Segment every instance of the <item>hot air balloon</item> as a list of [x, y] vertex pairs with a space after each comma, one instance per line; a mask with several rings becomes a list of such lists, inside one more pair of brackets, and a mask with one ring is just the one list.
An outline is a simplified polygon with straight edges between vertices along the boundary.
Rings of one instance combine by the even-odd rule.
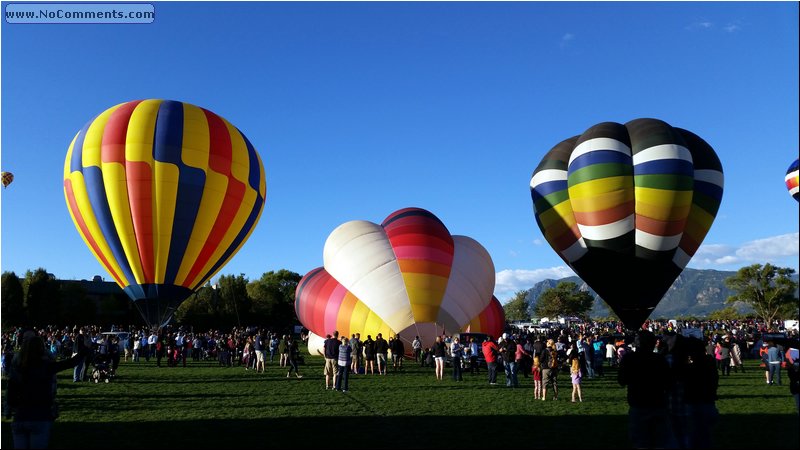
[[[800, 193], [798, 187], [799, 182], [798, 175], [798, 171], [799, 161], [797, 158], [789, 167], [787, 171], [785, 176], [785, 180], [786, 186], [792, 196], [796, 201], [800, 202]], [[5, 179], [4, 182], [5, 185]]]
[[150, 327], [166, 325], [180, 303], [221, 269], [243, 245], [253, 230], [262, 212], [266, 193], [264, 170], [261, 159], [244, 134], [224, 119], [208, 110], [187, 103], [163, 100], [141, 100], [123, 103], [108, 109], [89, 122], [76, 134], [67, 152], [64, 168], [64, 192], [69, 212], [79, 233], [94, 255], [133, 301]]
[[641, 326], [694, 254], [708, 232], [720, 205], [723, 189], [723, 175], [721, 163], [711, 146], [695, 134], [655, 119], [636, 119], [624, 125], [608, 122], [593, 126], [580, 135], [561, 142], [548, 152], [533, 173], [530, 184], [536, 222], [550, 245], [569, 266], [607, 302], [627, 327], [633, 329]]
[[495, 338], [502, 334], [505, 327], [505, 316], [503, 307], [497, 298], [493, 296], [491, 301], [484, 310], [475, 317], [463, 328], [464, 332], [471, 333], [485, 333]]
[[13, 173], [9, 172], [2, 172], [1, 174], [2, 180], [2, 184], [4, 188], [8, 187], [13, 181], [14, 177]]
[[364, 337], [381, 333], [386, 337], [397, 335], [409, 343], [418, 335], [425, 345], [431, 345], [438, 334], [457, 332], [486, 308], [492, 297], [495, 279], [494, 265], [488, 253], [477, 241], [465, 236], [453, 236], [435, 215], [420, 208], [407, 208], [392, 213], [379, 225], [366, 221], [351, 221], [337, 227], [328, 237], [323, 250], [324, 266], [310, 271], [297, 285], [295, 308], [299, 321], [315, 335], [324, 336], [336, 330], [346, 335], [358, 332]]

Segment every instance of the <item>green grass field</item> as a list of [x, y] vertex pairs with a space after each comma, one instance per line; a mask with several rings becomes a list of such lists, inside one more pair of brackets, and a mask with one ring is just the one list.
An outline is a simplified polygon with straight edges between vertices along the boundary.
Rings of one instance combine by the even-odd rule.
[[[304, 379], [286, 378], [286, 371], [274, 363], [261, 375], [240, 367], [222, 368], [211, 362], [189, 363], [189, 368], [157, 368], [154, 363], [121, 363], [118, 378], [107, 384], [71, 383], [72, 372], [60, 373], [58, 396], [61, 414], [53, 429], [50, 448], [241, 448], [245, 446], [284, 448], [288, 447], [415, 448], [488, 448], [508, 445], [523, 448], [628, 448], [626, 391], [616, 383], [616, 372], [608, 369], [605, 378], [583, 381], [584, 403], [570, 403], [571, 387], [568, 376], [560, 375], [560, 400], [533, 400], [532, 379], [520, 377], [520, 389], [505, 388], [503, 375], [498, 376], [499, 385], [489, 387], [484, 370], [477, 377], [467, 373], [462, 384], [451, 381], [449, 367], [444, 381], [436, 381], [433, 370], [409, 364], [401, 374], [350, 376], [350, 392], [325, 391], [321, 358], [306, 356], [306, 365], [300, 367]], [[747, 360], [747, 372], [721, 378], [717, 405], [722, 415], [714, 431], [717, 448], [799, 448], [798, 416], [784, 376], [784, 386], [767, 386], [756, 361]], [[10, 421], [2, 419], [2, 448], [12, 448]]]

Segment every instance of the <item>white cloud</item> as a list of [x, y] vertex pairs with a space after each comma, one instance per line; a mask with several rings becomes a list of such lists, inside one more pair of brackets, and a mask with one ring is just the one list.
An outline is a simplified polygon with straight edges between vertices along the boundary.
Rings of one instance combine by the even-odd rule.
[[709, 29], [713, 27], [713, 23], [709, 21], [696, 21], [691, 23], [685, 28], [689, 30], [694, 30]]
[[547, 279], [559, 279], [576, 275], [569, 267], [563, 266], [541, 269], [507, 269], [496, 273], [495, 296], [504, 304], [516, 291], [529, 289], [538, 282]]
[[[780, 266], [792, 265], [796, 266], [798, 257], [800, 253], [800, 233], [791, 233], [755, 240], [744, 243], [737, 247], [735, 246], [718, 244], [702, 245], [690, 262], [690, 267], [701, 268], [718, 268], [722, 265], [744, 265], [758, 263], [763, 264], [768, 262]], [[728, 267], [727, 269], [733, 268], [738, 270], [738, 267]]]
[[567, 46], [570, 42], [574, 40], [575, 36], [574, 34], [570, 33], [565, 33], [561, 38], [560, 43], [560, 47], [563, 48]]
[[724, 27], [722, 28], [727, 32], [732, 33], [740, 30], [741, 28], [739, 25], [731, 23], [732, 24], [728, 24]]
[[533, 242], [534, 245], [539, 246], [543, 245], [544, 242], [540, 239], [535, 239]]

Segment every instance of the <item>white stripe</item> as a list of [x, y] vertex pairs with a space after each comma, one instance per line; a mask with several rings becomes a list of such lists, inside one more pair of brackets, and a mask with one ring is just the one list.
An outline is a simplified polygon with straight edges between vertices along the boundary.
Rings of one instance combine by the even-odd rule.
[[678, 159], [693, 162], [691, 154], [685, 147], [674, 144], [664, 144], [651, 147], [634, 154], [633, 157], [633, 164], [636, 165], [655, 160], [674, 159]]
[[705, 169], [707, 170], [694, 170], [694, 177], [696, 181], [701, 181], [710, 183], [716, 185], [720, 187], [724, 187], [724, 176], [722, 172], [717, 170]]
[[636, 245], [655, 251], [665, 251], [675, 249], [679, 244], [683, 233], [672, 236], [660, 236], [651, 234], [641, 230], [637, 229], [635, 235], [635, 241]]
[[350, 221], [339, 226], [330, 234], [325, 243], [323, 251], [324, 266], [328, 273], [358, 298], [390, 327], [395, 330], [403, 329], [414, 322], [402, 274], [391, 244], [382, 226], [366, 221]]
[[677, 265], [681, 269], [685, 268], [689, 261], [690, 261], [693, 256], [689, 255], [680, 248], [678, 248], [673, 258], [673, 263]]
[[631, 155], [631, 149], [622, 142], [615, 139], [607, 138], [595, 138], [583, 142], [577, 146], [575, 148], [570, 155], [569, 164], [577, 158], [582, 155], [593, 151], [602, 150], [617, 151], [625, 154], [629, 156]]
[[581, 237], [573, 244], [569, 247], [563, 251], [561, 253], [566, 260], [571, 263], [579, 259], [588, 252], [584, 239]]
[[568, 178], [568, 174], [566, 170], [554, 169], [547, 169], [536, 173], [531, 179], [530, 186], [532, 188], [544, 183], [554, 181], [566, 181]]
[[797, 170], [790, 173], [786, 174], [785, 179], [785, 181], [788, 181], [793, 178], [798, 178], [798, 172]]
[[795, 186], [794, 188], [790, 189], [790, 193], [793, 195], [799, 192], [800, 186]]
[[578, 224], [578, 227], [583, 237], [583, 238], [591, 240], [605, 240], [615, 238], [623, 235], [635, 229], [634, 218], [634, 214], [613, 223], [596, 226], [590, 226]]

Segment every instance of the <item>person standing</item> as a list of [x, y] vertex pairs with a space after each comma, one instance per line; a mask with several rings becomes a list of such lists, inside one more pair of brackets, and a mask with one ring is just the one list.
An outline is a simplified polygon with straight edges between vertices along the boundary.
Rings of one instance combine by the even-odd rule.
[[640, 330], [636, 338], [636, 351], [626, 353], [619, 363], [618, 381], [620, 385], [627, 387], [627, 399], [629, 406], [629, 430], [631, 442], [635, 448], [672, 448], [676, 445], [669, 420], [667, 396], [670, 385], [670, 370], [665, 357], [659, 353], [654, 352], [656, 340], [654, 334], [646, 330]]
[[574, 404], [576, 401], [576, 393], [579, 402], [582, 402], [581, 382], [582, 376], [581, 370], [580, 357], [571, 358], [571, 365], [570, 370], [572, 386], [572, 396], [571, 400]]
[[297, 343], [291, 335], [289, 335], [286, 342], [287, 360], [287, 365], [289, 368], [286, 377], [289, 378], [293, 370], [298, 379], [303, 378], [303, 375], [299, 374], [299, 371], [297, 363], [297, 359], [299, 355], [299, 351]]
[[767, 356], [768, 376], [768, 384], [773, 386], [777, 378], [777, 384], [781, 386], [781, 365], [784, 360], [783, 352], [779, 350], [779, 349], [773, 341], [769, 341], [768, 344]]
[[44, 342], [41, 337], [34, 335], [23, 340], [21, 350], [11, 363], [7, 394], [8, 405], [13, 416], [12, 435], [15, 449], [47, 448], [53, 423], [58, 415], [55, 399], [56, 393], [56, 374], [83, 363], [86, 353], [90, 350], [85, 346], [79, 346], [77, 354], [70, 359], [57, 361], [46, 351]]
[[412, 342], [412, 349], [414, 353], [415, 361], [415, 363], [420, 363], [420, 364], [424, 361], [421, 361], [422, 344], [420, 339], [419, 336], [415, 336], [415, 338]]
[[707, 354], [701, 340], [694, 338], [687, 338], [686, 345], [687, 361], [682, 365], [675, 366], [683, 372], [680, 377], [683, 381], [684, 391], [684, 400], [687, 412], [687, 418], [686, 422], [688, 439], [687, 448], [712, 448], [711, 440], [713, 428], [719, 416], [715, 403], [717, 396], [719, 374], [715, 366], [715, 358]]
[[405, 351], [405, 347], [399, 335], [395, 335], [394, 339], [391, 344], [392, 357], [393, 367], [393, 371], [402, 370], [402, 362], [404, 357]]
[[333, 336], [327, 335], [323, 345], [324, 347], [324, 355], [325, 361], [323, 373], [325, 381], [325, 390], [334, 389], [336, 384], [337, 370], [338, 372], [337, 366], [339, 342], [339, 335], [338, 331], [334, 331]]
[[488, 380], [490, 385], [496, 385], [497, 367], [497, 357], [499, 350], [491, 335], [489, 335], [487, 340], [482, 343], [482, 351], [487, 364]]
[[443, 380], [443, 375], [444, 365], [446, 353], [446, 345], [440, 336], [437, 336], [435, 341], [433, 345], [433, 353], [435, 361], [435, 372], [437, 380]]
[[553, 399], [558, 400], [558, 387], [557, 383], [558, 367], [558, 362], [557, 353], [555, 347], [555, 343], [553, 339], [548, 339], [544, 350], [539, 355], [542, 373], [542, 383], [541, 400], [545, 401], [548, 387], [552, 387], [553, 391]]
[[352, 349], [346, 336], [341, 336], [341, 343], [338, 348], [337, 363], [337, 373], [335, 387], [335, 391], [347, 392], [348, 390], [349, 371], [351, 362]]
[[461, 364], [463, 356], [464, 346], [460, 343], [460, 339], [456, 336], [451, 343], [451, 352], [453, 371], [453, 380], [457, 382], [463, 381]]
[[382, 337], [382, 333], [378, 333], [375, 340], [375, 352], [379, 374], [386, 375], [387, 369], [388, 342]]
[[375, 365], [375, 342], [369, 334], [366, 340], [363, 345], [363, 349], [365, 361], [365, 376], [369, 368], [370, 374], [374, 375]]
[[532, 369], [532, 376], [534, 384], [534, 399], [542, 399], [542, 376], [539, 356], [534, 356], [533, 360]]
[[358, 374], [359, 372], [361, 348], [360, 335], [359, 333], [353, 333], [349, 342], [351, 349], [351, 365], [350, 369], [353, 374]]

